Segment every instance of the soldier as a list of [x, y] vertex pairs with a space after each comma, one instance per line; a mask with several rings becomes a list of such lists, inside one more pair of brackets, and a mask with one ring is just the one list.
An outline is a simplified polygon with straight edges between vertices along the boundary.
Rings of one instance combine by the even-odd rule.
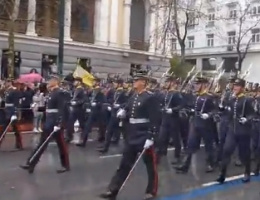
[[119, 124], [120, 126], [120, 119], [116, 118], [118, 117], [116, 116], [119, 109], [124, 107], [127, 100], [126, 92], [123, 88], [123, 80], [121, 79], [117, 79], [114, 86], [115, 90], [114, 97], [112, 105], [110, 105], [106, 108], [111, 112], [111, 116], [106, 130], [106, 137], [104, 146], [100, 149], [98, 151], [102, 152], [100, 153], [105, 153], [108, 151], [113, 134], [117, 144], [119, 142], [120, 136], [121, 134]]
[[[227, 132], [228, 130], [228, 112], [226, 111], [224, 111], [220, 113], [221, 119], [220, 117], [219, 128], [219, 142], [217, 156], [217, 162], [218, 164], [221, 160], [222, 154]], [[227, 87], [224, 92], [223, 92], [218, 106], [220, 110], [221, 110], [228, 105], [227, 104], [230, 100], [232, 98], [233, 90], [233, 84], [235, 80], [235, 77], [231, 77], [227, 86]]]
[[151, 199], [156, 196], [157, 192], [158, 177], [156, 165], [156, 159], [154, 150], [153, 145], [153, 139], [155, 135], [158, 130], [158, 123], [160, 114], [160, 110], [159, 103], [152, 93], [145, 90], [147, 83], [148, 79], [145, 75], [141, 74], [137, 74], [134, 80], [134, 88], [136, 91], [132, 98], [128, 102], [124, 110], [119, 110], [117, 115], [120, 119], [126, 117], [129, 121], [127, 129], [128, 141], [125, 146], [122, 159], [118, 169], [116, 172], [109, 185], [107, 192], [101, 194], [101, 197], [109, 199], [116, 197], [123, 183], [127, 177], [137, 158], [139, 152], [143, 151], [145, 149], [144, 157], [143, 158], [146, 165], [147, 170], [148, 174], [148, 185], [146, 190], [146, 194], [144, 199]]
[[179, 112], [180, 110], [183, 106], [183, 100], [181, 95], [180, 92], [176, 91], [177, 84], [177, 80], [176, 77], [170, 76], [169, 75], [166, 79], [166, 83], [165, 84], [167, 91], [164, 98], [163, 105], [162, 123], [161, 124], [159, 133], [158, 152], [158, 156], [162, 156], [167, 154], [167, 149], [169, 142], [170, 138], [172, 138], [175, 149], [174, 161], [171, 163], [175, 164], [180, 162], [181, 147], [180, 130], [180, 123]]
[[233, 98], [229, 102], [225, 109], [229, 111], [229, 120], [228, 131], [226, 137], [226, 139], [223, 150], [223, 154], [221, 166], [221, 172], [217, 182], [222, 183], [225, 181], [227, 168], [231, 157], [237, 146], [238, 146], [240, 160], [241, 160], [245, 167], [244, 177], [242, 181], [245, 183], [250, 181], [250, 150], [251, 134], [250, 134], [252, 126], [251, 120], [253, 119], [254, 115], [254, 110], [252, 104], [252, 99], [247, 98], [244, 93], [245, 89], [245, 84], [246, 84], [245, 80], [237, 78], [234, 83], [233, 94]]
[[195, 92], [197, 92], [197, 96], [195, 100], [193, 109], [191, 109], [191, 113], [194, 115], [191, 122], [191, 130], [188, 139], [188, 144], [186, 154], [184, 159], [184, 163], [176, 168], [178, 173], [187, 173], [191, 163], [192, 154], [196, 152], [200, 145], [201, 138], [204, 140], [206, 153], [207, 153], [207, 165], [206, 172], [213, 172], [213, 164], [214, 160], [213, 147], [214, 134], [213, 134], [211, 125], [213, 121], [213, 114], [215, 106], [214, 105], [212, 96], [206, 92], [208, 80], [202, 77], [197, 77], [195, 81]]
[[88, 139], [89, 133], [90, 133], [95, 122], [96, 122], [99, 129], [99, 133], [98, 140], [100, 142], [104, 141], [105, 137], [105, 130], [104, 119], [102, 115], [102, 108], [103, 104], [105, 101], [105, 96], [101, 89], [100, 85], [100, 81], [102, 81], [98, 78], [96, 78], [93, 90], [91, 94], [90, 108], [86, 108], [89, 113], [89, 115], [86, 123], [85, 124], [82, 135], [82, 142], [81, 142], [75, 145], [79, 147], [85, 147]]
[[255, 112], [256, 115], [253, 121], [253, 128], [252, 145], [252, 152], [254, 156], [256, 164], [254, 171], [254, 173], [257, 177], [259, 175], [260, 165], [260, 89], [258, 86], [254, 88], [255, 93], [254, 104], [253, 103]]
[[73, 96], [69, 103], [69, 117], [67, 125], [67, 142], [70, 142], [72, 139], [73, 138], [74, 126], [75, 121], [78, 120], [81, 128], [83, 131], [84, 125], [84, 112], [83, 105], [85, 102], [86, 98], [86, 94], [84, 89], [82, 85], [82, 80], [80, 77], [76, 77], [73, 84], [74, 86], [75, 87]]
[[[59, 78], [55, 76], [52, 76], [48, 83], [49, 94], [47, 102], [46, 111], [46, 120], [43, 127], [43, 132], [41, 135], [40, 141], [38, 145], [31, 154], [28, 159], [25, 165], [19, 166], [23, 169], [28, 170], [29, 173], [33, 173], [35, 167], [39, 161], [42, 155], [46, 149], [50, 141], [51, 140], [46, 140], [54, 130], [63, 123], [64, 106], [65, 106], [63, 91], [59, 87]], [[58, 145], [61, 163], [62, 167], [56, 171], [58, 173], [63, 173], [70, 170], [68, 151], [64, 138], [63, 133], [60, 129], [52, 135]]]
[[[15, 148], [20, 149], [20, 150], [23, 149], [21, 134], [20, 133], [17, 126], [17, 112], [16, 110], [19, 106], [19, 102], [21, 98], [21, 93], [17, 88], [13, 86], [13, 81], [11, 80], [7, 80], [6, 85], [5, 104], [5, 109], [4, 107], [5, 115], [5, 120], [3, 128], [0, 135], [0, 139], [2, 136], [2, 134], [7, 134], [3, 132], [11, 125], [14, 131], [15, 137], [16, 138], [15, 143]], [[0, 142], [0, 146], [2, 142], [4, 138], [3, 137], [1, 141]]]

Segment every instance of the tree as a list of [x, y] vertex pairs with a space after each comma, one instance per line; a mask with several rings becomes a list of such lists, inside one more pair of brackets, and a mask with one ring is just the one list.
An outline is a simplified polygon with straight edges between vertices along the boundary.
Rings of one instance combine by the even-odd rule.
[[8, 78], [13, 78], [14, 76], [14, 56], [15, 58], [14, 51], [15, 51], [14, 46], [14, 41], [15, 21], [16, 21], [18, 17], [20, 4], [20, 0], [1, 0], [0, 2], [0, 6], [3, 10], [3, 12], [7, 13], [9, 19], [8, 28], [8, 69]]
[[[199, 19], [200, 13], [201, 3], [195, 0], [161, 0], [155, 6], [158, 8], [153, 10], [161, 10], [165, 12], [164, 18], [162, 20], [162, 25], [157, 28], [161, 31], [157, 31], [157, 34], [161, 35], [161, 42], [163, 47], [162, 48], [163, 53], [167, 53], [167, 46], [169, 46], [168, 40], [171, 40], [171, 42], [176, 39], [180, 47], [180, 54], [181, 62], [183, 63], [185, 62], [186, 48], [186, 41], [189, 27], [194, 26], [197, 22], [198, 17]], [[176, 48], [170, 48], [171, 53], [172, 55], [176, 54]]]
[[176, 76], [181, 78], [185, 78], [186, 77], [188, 72], [192, 69], [193, 66], [191, 64], [187, 63], [183, 63], [181, 59], [177, 56], [176, 56], [171, 59], [170, 60], [170, 65], [171, 67], [169, 73], [173, 73]]
[[[232, 3], [233, 8], [232, 12], [230, 12], [228, 16], [224, 15], [220, 12], [219, 16], [215, 20], [216, 20], [214, 33], [219, 36], [220, 39], [222, 39], [223, 43], [228, 43], [230, 51], [231, 50], [235, 49], [238, 57], [237, 63], [238, 61], [238, 70], [241, 70], [243, 62], [249, 50], [252, 43], [256, 39], [252, 36], [254, 32], [258, 30], [260, 32], [259, 28], [257, 28], [260, 23], [260, 21], [257, 17], [257, 7], [255, 7], [251, 0], [241, 0], [235, 3], [235, 7]], [[233, 31], [230, 31], [226, 34], [227, 22], [229, 22], [231, 27], [233, 27]], [[220, 7], [224, 5], [222, 4], [217, 6]]]

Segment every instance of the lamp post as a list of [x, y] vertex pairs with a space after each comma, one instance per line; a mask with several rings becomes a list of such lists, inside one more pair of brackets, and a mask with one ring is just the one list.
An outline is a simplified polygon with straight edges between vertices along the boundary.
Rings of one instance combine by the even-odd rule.
[[239, 64], [238, 60], [235, 64], [235, 78], [238, 78], [239, 70]]
[[64, 28], [65, 10], [65, 0], [59, 0], [59, 40], [58, 57], [58, 73], [61, 77], [63, 73], [63, 67], [64, 49]]
[[209, 61], [210, 65], [215, 66], [217, 61], [216, 58], [210, 58]]

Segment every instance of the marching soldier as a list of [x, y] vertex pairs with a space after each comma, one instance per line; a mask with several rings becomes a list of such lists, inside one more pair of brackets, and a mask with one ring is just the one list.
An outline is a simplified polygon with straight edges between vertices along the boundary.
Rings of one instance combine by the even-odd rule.
[[[64, 139], [63, 132], [56, 127], [63, 123], [62, 118], [64, 114], [64, 108], [65, 104], [64, 100], [63, 91], [59, 87], [59, 77], [52, 76], [48, 83], [49, 94], [47, 102], [46, 111], [46, 120], [43, 127], [43, 132], [41, 135], [40, 142], [31, 154], [28, 159], [25, 165], [19, 166], [23, 169], [28, 170], [29, 173], [33, 173], [35, 167], [39, 161], [42, 155], [46, 149], [52, 137], [54, 138], [58, 146], [59, 150], [60, 157], [61, 163], [61, 168], [57, 170], [57, 173], [63, 173], [70, 170], [68, 151], [66, 144]], [[50, 138], [49, 136], [53, 136]]]
[[17, 126], [17, 116], [16, 109], [19, 108], [19, 102], [21, 98], [21, 93], [17, 88], [13, 86], [13, 82], [10, 80], [9, 79], [6, 83], [5, 105], [4, 112], [5, 110], [5, 122], [2, 130], [0, 136], [1, 140], [0, 141], [0, 146], [4, 138], [4, 135], [2, 135], [7, 133], [3, 131], [8, 131], [5, 129], [7, 129], [11, 126], [12, 126], [15, 136], [15, 148], [20, 149], [20, 150], [23, 149], [21, 134], [20, 133]]
[[108, 151], [113, 134], [117, 144], [119, 142], [120, 136], [121, 134], [119, 124], [120, 126], [120, 119], [116, 118], [118, 117], [116, 116], [119, 109], [124, 107], [127, 99], [126, 92], [123, 88], [123, 80], [121, 79], [119, 79], [115, 81], [115, 83], [114, 87], [116, 90], [114, 94], [114, 97], [112, 105], [110, 105], [106, 108], [111, 112], [111, 116], [107, 127], [106, 133], [106, 137], [104, 146], [100, 149], [98, 150], [102, 153], [106, 153]]
[[89, 133], [90, 133], [95, 122], [97, 123], [99, 129], [99, 133], [98, 140], [100, 142], [104, 141], [105, 137], [105, 128], [104, 121], [105, 121], [102, 115], [102, 108], [103, 104], [105, 101], [105, 96], [101, 89], [100, 84], [101, 79], [97, 78], [95, 80], [94, 88], [91, 95], [90, 108], [87, 109], [87, 112], [89, 112], [89, 115], [86, 123], [85, 124], [82, 135], [82, 142], [75, 144], [79, 147], [85, 147], [88, 139]]
[[195, 100], [194, 107], [190, 110], [194, 115], [191, 122], [191, 130], [188, 139], [188, 144], [186, 154], [184, 159], [184, 163], [176, 168], [178, 173], [187, 173], [191, 163], [192, 154], [196, 152], [200, 145], [201, 138], [204, 140], [207, 157], [207, 165], [206, 172], [213, 172], [213, 164], [214, 160], [213, 147], [214, 133], [213, 135], [211, 124], [212, 126], [213, 120], [212, 115], [213, 117], [214, 109], [215, 108], [212, 96], [206, 92], [208, 81], [206, 78], [201, 77], [197, 77], [195, 81], [195, 90], [198, 94]]
[[69, 111], [70, 111], [69, 115], [69, 119], [67, 125], [67, 142], [70, 142], [72, 139], [73, 138], [74, 126], [75, 121], [78, 120], [79, 122], [79, 124], [83, 131], [84, 125], [84, 113], [83, 104], [85, 103], [86, 95], [85, 91], [82, 85], [82, 80], [80, 77], [76, 77], [74, 80], [74, 86], [75, 88], [73, 96], [69, 103], [70, 104], [70, 108]]
[[183, 100], [181, 95], [180, 92], [176, 91], [177, 83], [176, 77], [170, 76], [166, 79], [165, 87], [166, 86], [167, 91], [164, 98], [163, 107], [162, 122], [160, 127], [159, 136], [158, 152], [159, 156], [162, 156], [167, 154], [167, 148], [171, 137], [173, 140], [173, 144], [175, 148], [175, 152], [173, 164], [179, 163], [181, 154], [181, 149], [180, 128], [180, 123], [179, 112], [182, 107], [183, 103]]
[[245, 84], [246, 84], [245, 80], [237, 78], [234, 83], [233, 93], [233, 97], [225, 108], [229, 111], [229, 118], [228, 131], [226, 136], [226, 140], [224, 145], [223, 152], [221, 167], [221, 172], [217, 182], [222, 183], [225, 181], [227, 169], [230, 159], [237, 146], [238, 146], [240, 160], [241, 160], [245, 167], [244, 177], [242, 181], [245, 183], [250, 181], [250, 173], [251, 169], [250, 164], [250, 158], [251, 160], [250, 153], [251, 149], [250, 146], [251, 140], [251, 136], [252, 120], [254, 116], [254, 111], [253, 106], [252, 99], [246, 97], [244, 93], [245, 91]]
[[129, 101], [127, 105], [124, 110], [119, 110], [117, 116], [117, 117], [122, 118], [126, 117], [129, 121], [127, 128], [128, 141], [124, 149], [123, 156], [118, 169], [116, 172], [109, 185], [106, 193], [100, 194], [102, 198], [110, 199], [116, 197], [123, 183], [127, 177], [137, 158], [139, 152], [145, 151], [143, 159], [146, 165], [147, 170], [148, 174], [148, 185], [146, 189], [146, 194], [144, 199], [151, 199], [156, 196], [157, 192], [158, 177], [156, 165], [156, 159], [154, 150], [153, 145], [153, 139], [155, 135], [158, 130], [158, 124], [160, 113], [160, 108], [159, 103], [152, 93], [146, 91], [145, 89], [148, 79], [146, 76], [139, 74], [138, 73], [134, 80], [134, 88], [136, 91], [132, 98]]

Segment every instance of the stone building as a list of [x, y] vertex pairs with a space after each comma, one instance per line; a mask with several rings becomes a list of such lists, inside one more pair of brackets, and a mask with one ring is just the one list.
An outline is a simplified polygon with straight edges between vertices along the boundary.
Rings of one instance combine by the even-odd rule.
[[[140, 65], [149, 65], [156, 70], [157, 75], [165, 71], [169, 64], [165, 56], [162, 56], [162, 51], [159, 42], [154, 32], [159, 27], [161, 22], [159, 18], [158, 10], [152, 11], [154, 0], [65, 0], [65, 22], [64, 73], [65, 74], [75, 69], [77, 58], [90, 63], [94, 72], [105, 73], [121, 73], [128, 74], [131, 66]], [[44, 55], [48, 55], [53, 60], [57, 62], [59, 29], [58, 28], [58, 14], [59, 0], [20, 0], [19, 10], [17, 19], [15, 23], [15, 50], [19, 52], [22, 60], [20, 68], [21, 73], [27, 72], [32, 68], [41, 68]], [[0, 13], [0, 51], [0, 58], [4, 50], [8, 49], [8, 25], [10, 13], [8, 9], [4, 8]]]

